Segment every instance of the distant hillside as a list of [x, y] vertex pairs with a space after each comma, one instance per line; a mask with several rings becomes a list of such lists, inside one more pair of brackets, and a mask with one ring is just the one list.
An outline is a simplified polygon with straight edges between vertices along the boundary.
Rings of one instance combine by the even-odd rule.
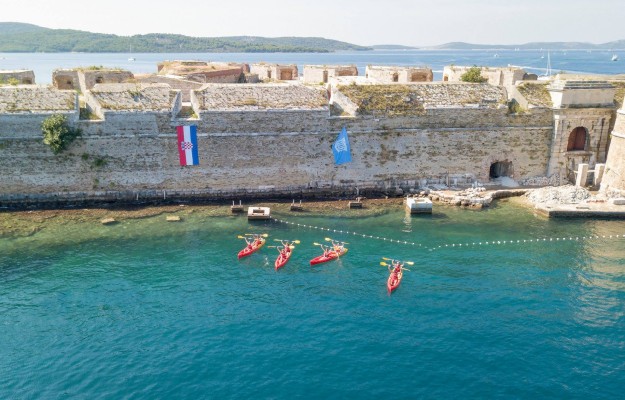
[[625, 49], [625, 40], [620, 40], [599, 44], [595, 44], [583, 42], [532, 42], [523, 44], [509, 45], [503, 45], [475, 44], [463, 42], [452, 42], [436, 46], [428, 47], [431, 49], [457, 49], [461, 50], [480, 49], [516, 49], [516, 48], [524, 50], [537, 49], [566, 49], [575, 50], [598, 49]]
[[248, 36], [204, 38], [170, 34], [157, 34], [136, 35], [128, 37], [74, 30], [60, 29], [51, 29], [29, 24], [6, 22], [0, 22], [0, 52], [113, 52], [128, 52], [132, 49], [132, 53], [199, 52], [327, 52], [347, 50], [371, 50], [371, 48], [338, 41], [314, 37], [291, 37], [271, 38]]

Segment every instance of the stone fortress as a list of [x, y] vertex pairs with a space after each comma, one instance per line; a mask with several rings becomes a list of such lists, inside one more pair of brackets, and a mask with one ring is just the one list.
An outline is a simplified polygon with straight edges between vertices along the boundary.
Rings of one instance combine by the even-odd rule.
[[[129, 71], [93, 67], [54, 71], [52, 87], [38, 86], [31, 71], [0, 71], [0, 206], [57, 204], [169, 199], [229, 199], [245, 197], [283, 197], [350, 196], [369, 192], [398, 194], [432, 185], [467, 187], [477, 184], [496, 185], [506, 176], [522, 186], [559, 185], [574, 181], [579, 164], [588, 164], [591, 171], [605, 171], [601, 189], [625, 191], [625, 112], [622, 104], [625, 93], [625, 79], [621, 76], [602, 77], [562, 75], [543, 81], [519, 68], [481, 68], [487, 83], [464, 83], [459, 79], [468, 67], [445, 67], [442, 82], [434, 82], [430, 68], [368, 66], [363, 77], [355, 66], [309, 65], [300, 77], [296, 65], [213, 63], [194, 61], [160, 62], [155, 74], [135, 75]], [[42, 142], [41, 122], [52, 114], [65, 114], [72, 125], [81, 129], [82, 135], [63, 153], [56, 155]], [[200, 166], [179, 166], [175, 126], [197, 125]], [[331, 146], [343, 126], [348, 130], [353, 162], [335, 167]], [[587, 184], [599, 184], [600, 173], [590, 175]]]

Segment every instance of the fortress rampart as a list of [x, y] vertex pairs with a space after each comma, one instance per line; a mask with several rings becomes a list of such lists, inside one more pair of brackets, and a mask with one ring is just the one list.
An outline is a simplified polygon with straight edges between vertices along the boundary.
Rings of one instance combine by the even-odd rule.
[[[77, 92], [36, 86], [0, 87], [0, 184], [0, 206], [72, 202], [87, 204], [96, 201], [160, 200], [176, 198], [213, 200], [246, 197], [346, 196], [369, 191], [394, 193], [397, 189], [410, 190], [433, 184], [472, 185], [476, 180], [484, 184], [499, 176], [508, 176], [523, 185], [557, 184], [568, 177], [570, 159], [605, 160], [607, 130], [614, 107], [603, 103], [589, 107], [558, 109], [545, 93], [546, 87], [520, 90], [528, 109], [511, 110], [506, 88], [486, 84], [450, 83], [324, 86], [293, 83], [237, 84], [208, 84], [189, 92], [193, 116], [181, 118], [182, 92], [165, 84], [126, 83], [122, 84], [97, 84], [84, 94], [85, 107], [95, 119], [80, 119]], [[63, 113], [84, 133], [64, 152], [56, 156], [42, 141], [41, 122], [52, 113]], [[179, 125], [197, 125], [200, 166], [179, 166], [175, 127]], [[331, 146], [342, 127], [348, 129], [353, 162], [335, 167]], [[583, 150], [567, 150], [569, 131], [583, 125], [589, 142]]]

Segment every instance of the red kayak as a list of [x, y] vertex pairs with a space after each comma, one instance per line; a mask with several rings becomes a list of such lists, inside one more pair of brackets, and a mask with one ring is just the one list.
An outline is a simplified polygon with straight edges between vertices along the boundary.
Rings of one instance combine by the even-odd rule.
[[292, 250], [290, 246], [285, 249], [285, 250], [280, 252], [280, 253], [275, 261], [275, 270], [277, 270], [282, 267], [287, 263], [289, 259], [292, 254]]
[[393, 291], [399, 286], [403, 276], [403, 272], [401, 268], [397, 269], [398, 268], [394, 268], [392, 272], [391, 272], [387, 282], [387, 286], [389, 294]]
[[322, 255], [314, 258], [310, 261], [310, 265], [314, 265], [330, 261], [339, 258], [339, 257], [344, 255], [348, 250], [347, 248], [342, 248], [339, 254], [335, 251], [331, 251], [328, 255]]
[[265, 239], [261, 237], [256, 239], [251, 244], [247, 246], [238, 253], [238, 257], [240, 260], [240, 258], [248, 256], [262, 247], [265, 243]]

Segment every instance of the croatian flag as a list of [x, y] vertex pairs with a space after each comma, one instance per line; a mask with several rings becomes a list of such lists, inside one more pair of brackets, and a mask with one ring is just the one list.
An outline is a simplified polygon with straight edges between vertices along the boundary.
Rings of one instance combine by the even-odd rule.
[[332, 147], [336, 165], [340, 165], [345, 163], [352, 162], [351, 157], [350, 146], [348, 137], [347, 132], [345, 127], [343, 127], [342, 131], [337, 138]]
[[178, 147], [180, 162], [180, 166], [193, 165], [199, 165], [198, 147], [197, 140], [197, 127], [194, 125], [190, 126], [177, 126]]

